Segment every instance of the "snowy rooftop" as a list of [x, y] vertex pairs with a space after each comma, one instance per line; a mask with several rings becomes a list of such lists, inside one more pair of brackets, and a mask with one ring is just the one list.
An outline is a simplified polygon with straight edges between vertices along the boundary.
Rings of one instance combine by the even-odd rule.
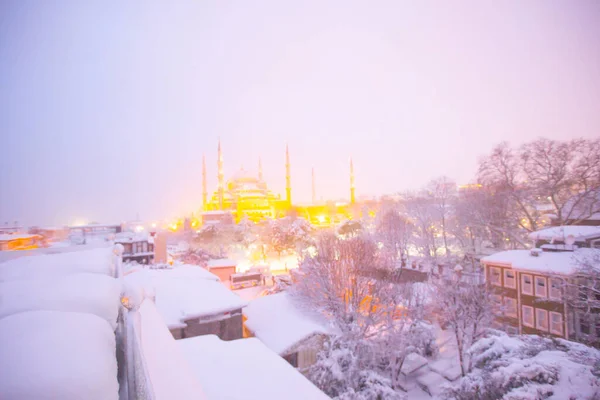
[[95, 273], [113, 276], [112, 266], [111, 262], [114, 256], [111, 247], [104, 247], [88, 250], [40, 255], [23, 257], [0, 263], [0, 282], [9, 280], [26, 279], [41, 279], [50, 278], [59, 275], [63, 275], [75, 273]]
[[329, 398], [299, 372], [283, 359], [269, 349], [257, 339], [253, 338], [230, 341], [222, 341], [214, 335], [206, 335], [177, 341], [185, 356], [191, 365], [209, 400], [283, 399], [290, 400], [312, 400], [327, 399]]
[[224, 211], [216, 210], [214, 211], [208, 211], [202, 212], [202, 215], [228, 215], [232, 213], [229, 211]]
[[40, 237], [39, 235], [35, 234], [0, 234], [0, 241], [9, 241], [19, 239], [26, 239], [31, 238]]
[[245, 325], [268, 347], [275, 352], [282, 355], [289, 351], [297, 344], [313, 335], [328, 332], [326, 325], [312, 318], [294, 305], [288, 294], [284, 292], [257, 298], [251, 302], [243, 311], [247, 319]]
[[539, 256], [532, 256], [530, 250], [509, 250], [493, 254], [482, 259], [482, 262], [487, 265], [497, 265], [508, 266], [516, 269], [547, 273], [568, 275], [576, 272], [580, 266], [583, 259], [598, 250], [586, 249], [582, 249], [572, 252], [540, 252]]
[[154, 292], [157, 307], [170, 330], [187, 326], [184, 321], [188, 319], [208, 316], [231, 311], [245, 307], [247, 303], [237, 295], [228, 289], [213, 275], [199, 267], [186, 266], [172, 269], [141, 270], [126, 275], [125, 279], [127, 287], [142, 286], [146, 293]]
[[559, 240], [564, 241], [567, 237], [572, 236], [578, 241], [582, 241], [589, 238], [600, 237], [600, 227], [596, 226], [580, 226], [570, 225], [568, 226], [559, 226], [553, 227], [530, 233], [529, 236], [531, 240]]
[[210, 268], [232, 267], [236, 267], [238, 263], [236, 261], [229, 259], [213, 259], [208, 262], [207, 267]]
[[13, 315], [0, 319], [0, 377], [0, 399], [24, 399], [101, 400], [118, 399], [117, 363], [115, 355], [116, 347], [114, 331], [106, 321], [92, 314], [75, 312], [45, 311], [31, 311]]
[[4, 297], [0, 304], [0, 318], [26, 311], [43, 310], [54, 311], [81, 312], [93, 314], [107, 321], [114, 331], [116, 325], [122, 288], [119, 280], [106, 275], [82, 273], [58, 276], [47, 279], [23, 279], [0, 282], [0, 292]]

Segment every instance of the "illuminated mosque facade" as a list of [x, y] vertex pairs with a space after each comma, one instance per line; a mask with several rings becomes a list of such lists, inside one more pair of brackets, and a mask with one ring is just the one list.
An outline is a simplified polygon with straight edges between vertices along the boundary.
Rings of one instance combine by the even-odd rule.
[[203, 156], [202, 173], [202, 197], [203, 203], [202, 212], [204, 216], [226, 213], [230, 213], [236, 223], [245, 218], [255, 222], [269, 218], [278, 218], [293, 214], [305, 218], [315, 225], [328, 225], [356, 216], [356, 203], [354, 179], [354, 170], [352, 160], [350, 160], [350, 201], [343, 203], [334, 203], [316, 204], [314, 168], [312, 172], [312, 205], [296, 205], [292, 203], [291, 171], [289, 149], [286, 145], [285, 160], [285, 177], [286, 181], [285, 192], [285, 198], [272, 192], [263, 178], [262, 166], [260, 158], [258, 164], [258, 175], [254, 175], [242, 168], [226, 181], [223, 170], [223, 155], [220, 140], [218, 146], [217, 176], [218, 180], [217, 188], [210, 198], [207, 186], [207, 171], [205, 159]]

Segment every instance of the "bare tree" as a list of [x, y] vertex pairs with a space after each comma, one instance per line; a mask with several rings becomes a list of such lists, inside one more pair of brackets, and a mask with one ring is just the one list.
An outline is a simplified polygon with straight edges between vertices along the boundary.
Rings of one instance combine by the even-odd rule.
[[[557, 223], [561, 224], [570, 219], [576, 219], [588, 217], [589, 215], [574, 216], [573, 213], [579, 204], [588, 199], [597, 199], [595, 195], [600, 185], [600, 139], [593, 140], [579, 139], [563, 142], [546, 139], [539, 139], [523, 146], [520, 150], [523, 170], [528, 184], [539, 199], [547, 200], [551, 206], [556, 217]], [[571, 208], [565, 207], [569, 201], [573, 203]], [[600, 198], [596, 208], [600, 211]]]
[[428, 193], [432, 198], [432, 202], [433, 208], [437, 214], [438, 224], [443, 243], [443, 247], [445, 251], [445, 255], [447, 258], [451, 254], [449, 246], [449, 232], [451, 223], [451, 219], [453, 215], [453, 202], [455, 198], [455, 195], [452, 188], [454, 184], [446, 177], [440, 177], [430, 182], [427, 186]]
[[467, 351], [473, 343], [481, 337], [492, 322], [496, 305], [492, 299], [491, 294], [485, 285], [474, 285], [440, 279], [436, 283], [436, 297], [435, 311], [443, 326], [452, 330], [457, 346], [460, 367], [462, 376], [469, 372], [471, 364]]
[[422, 194], [409, 193], [405, 195], [404, 204], [407, 215], [413, 227], [412, 243], [423, 257], [430, 259], [436, 259], [438, 255], [439, 244], [437, 238], [437, 212], [434, 205], [433, 199], [429, 196]]
[[577, 223], [600, 211], [600, 139], [578, 139], [565, 142], [543, 139], [539, 139], [515, 149], [511, 148], [508, 143], [502, 143], [495, 148], [490, 155], [481, 160], [477, 179], [487, 187], [509, 200], [507, 211], [512, 226], [535, 232], [543, 225], [547, 215], [554, 215], [556, 224]]
[[378, 216], [376, 228], [376, 236], [383, 246], [382, 252], [390, 261], [390, 265], [395, 265], [401, 259], [403, 267], [408, 257], [408, 245], [410, 238], [412, 228], [410, 222], [400, 213], [396, 207], [390, 206], [386, 210], [382, 210]]

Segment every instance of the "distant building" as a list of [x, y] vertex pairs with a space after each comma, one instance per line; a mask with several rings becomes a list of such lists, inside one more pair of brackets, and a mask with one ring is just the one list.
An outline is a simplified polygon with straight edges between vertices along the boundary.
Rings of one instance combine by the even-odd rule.
[[28, 250], [38, 248], [41, 242], [42, 238], [40, 235], [34, 234], [18, 234], [0, 234], [0, 251], [5, 251]]
[[[223, 167], [223, 155], [219, 141], [218, 150], [218, 185], [212, 196], [208, 196], [206, 164], [203, 159], [202, 189], [203, 195], [203, 216], [204, 224], [218, 218], [216, 214], [208, 214], [217, 211], [226, 211], [231, 213], [234, 221], [238, 222], [245, 218], [255, 222], [268, 218], [278, 218], [295, 213], [318, 225], [332, 224], [336, 220], [342, 221], [347, 218], [348, 210], [353, 208], [356, 202], [353, 163], [350, 159], [350, 189], [349, 193], [350, 201], [344, 203], [344, 210], [333, 208], [329, 205], [315, 205], [295, 207], [292, 201], [291, 168], [289, 150], [286, 145], [285, 162], [286, 193], [284, 198], [272, 192], [263, 177], [262, 166], [259, 159], [258, 174], [254, 175], [242, 168], [226, 182]], [[313, 170], [313, 198], [315, 198], [314, 174]], [[340, 215], [347, 215], [341, 219]]]
[[[484, 265], [486, 282], [495, 293], [495, 298], [498, 304], [503, 306], [503, 312], [495, 318], [497, 327], [513, 334], [534, 334], [559, 337], [590, 343], [597, 343], [600, 336], [600, 310], [592, 310], [591, 314], [571, 305], [575, 297], [583, 301], [594, 294], [587, 293], [584, 283], [589, 280], [579, 272], [580, 260], [594, 250], [579, 247], [597, 247], [600, 243], [600, 231], [595, 234], [579, 232], [575, 230], [585, 227], [564, 226], [547, 229], [532, 233], [531, 237], [541, 248], [530, 250], [510, 250], [497, 253], [482, 259]], [[566, 242], [562, 233], [568, 233]]]
[[223, 282], [230, 282], [232, 275], [236, 273], [237, 266], [237, 262], [233, 260], [229, 259], [214, 259], [209, 261], [206, 267], [207, 270], [215, 275]]
[[232, 225], [235, 223], [233, 214], [229, 211], [206, 211], [201, 214], [201, 221], [203, 225], [213, 225], [217, 224], [224, 225]]
[[154, 260], [154, 239], [148, 236], [131, 233], [123, 233], [115, 238], [115, 244], [121, 244], [124, 248], [122, 257], [124, 262], [136, 262], [140, 264], [151, 264]]

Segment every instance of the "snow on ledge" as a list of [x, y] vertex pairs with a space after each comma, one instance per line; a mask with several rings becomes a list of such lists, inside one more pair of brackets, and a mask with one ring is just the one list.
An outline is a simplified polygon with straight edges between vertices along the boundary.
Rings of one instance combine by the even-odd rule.
[[282, 358], [270, 350], [256, 338], [240, 339], [232, 341], [223, 341], [213, 334], [178, 340], [177, 342], [190, 364], [202, 386], [209, 400], [245, 400], [249, 399], [324, 400], [329, 398], [315, 386], [305, 377]]
[[30, 311], [13, 315], [0, 319], [0, 381], [0, 398], [4, 400], [20, 399], [103, 400], [118, 399], [119, 385], [117, 379], [117, 368], [115, 335], [110, 325], [104, 320], [92, 314], [73, 312], [49, 311]]
[[188, 400], [203, 400], [207, 398], [199, 381], [190, 365], [183, 355], [181, 349], [166, 326], [164, 320], [151, 300], [144, 300], [139, 309], [140, 319], [141, 343], [149, 378], [154, 392], [154, 399], [159, 400], [170, 400], [175, 399]]

